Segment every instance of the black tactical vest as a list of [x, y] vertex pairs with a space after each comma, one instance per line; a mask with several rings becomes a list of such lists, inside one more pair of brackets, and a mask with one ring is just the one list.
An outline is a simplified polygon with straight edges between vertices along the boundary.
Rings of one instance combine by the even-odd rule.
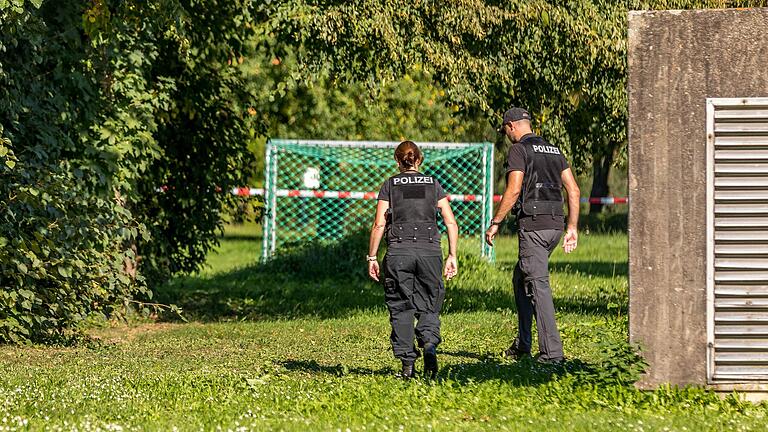
[[527, 161], [519, 203], [518, 217], [531, 217], [535, 218], [548, 216], [554, 219], [562, 218], [564, 214], [563, 209], [561, 170], [562, 165], [558, 162], [562, 156], [558, 147], [551, 144], [542, 138], [534, 135], [523, 139], [518, 145], [522, 145], [525, 150]]
[[434, 177], [418, 173], [402, 173], [389, 178], [389, 209], [387, 235], [388, 253], [415, 249], [440, 253], [440, 234], [437, 224], [437, 203], [438, 199], [435, 181]]

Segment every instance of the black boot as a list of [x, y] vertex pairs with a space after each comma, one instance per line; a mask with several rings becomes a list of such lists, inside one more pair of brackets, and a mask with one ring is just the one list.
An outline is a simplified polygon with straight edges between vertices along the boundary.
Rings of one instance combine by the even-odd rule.
[[400, 376], [400, 378], [407, 380], [415, 377], [415, 373], [414, 362], [411, 360], [402, 360], [402, 370]]
[[530, 356], [530, 351], [525, 351], [520, 349], [520, 342], [518, 338], [515, 338], [513, 344], [506, 350], [502, 354], [503, 357], [511, 358], [516, 360], [526, 356]]
[[534, 358], [537, 363], [542, 364], [558, 366], [561, 366], [565, 364], [566, 359], [565, 357], [555, 358], [544, 358], [542, 354], [540, 353]]
[[438, 370], [438, 365], [436, 351], [436, 345], [427, 342], [424, 346], [424, 372], [425, 376], [432, 379], [436, 378]]

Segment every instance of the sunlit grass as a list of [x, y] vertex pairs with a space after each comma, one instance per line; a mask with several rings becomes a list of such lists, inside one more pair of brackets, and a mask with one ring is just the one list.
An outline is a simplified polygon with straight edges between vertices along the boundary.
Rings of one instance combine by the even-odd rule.
[[[563, 369], [541, 367], [528, 360], [513, 363], [499, 355], [515, 335], [516, 320], [511, 292], [511, 271], [516, 261], [516, 239], [499, 238], [495, 266], [464, 256], [459, 277], [447, 285], [448, 298], [442, 319], [444, 340], [438, 351], [441, 367], [438, 381], [401, 382], [393, 377], [398, 365], [390, 353], [388, 317], [379, 286], [364, 280], [360, 274], [337, 274], [331, 269], [312, 275], [264, 269], [257, 265], [260, 247], [258, 232], [238, 227], [228, 229], [218, 253], [209, 258], [210, 267], [198, 275], [177, 280], [158, 291], [159, 298], [180, 303], [193, 322], [120, 325], [91, 330], [102, 342], [72, 348], [30, 347], [0, 347], [0, 430], [32, 429], [93, 430], [147, 429], [156, 430], [318, 430], [568, 430], [597, 431], [630, 430], [764, 430], [766, 409], [692, 389], [642, 393], [630, 387], [600, 383], [578, 374], [579, 369], [605, 360], [601, 343], [620, 343], [627, 338], [627, 255], [625, 234], [583, 234], [578, 251], [566, 256], [559, 250], [552, 255], [552, 281], [560, 329], [570, 364]], [[349, 263], [339, 256], [339, 265], [365, 268], [362, 254], [356, 253]]]

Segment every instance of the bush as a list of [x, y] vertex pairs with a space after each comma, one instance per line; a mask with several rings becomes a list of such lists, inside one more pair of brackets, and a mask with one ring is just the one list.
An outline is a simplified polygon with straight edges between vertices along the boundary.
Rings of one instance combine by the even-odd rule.
[[142, 284], [126, 271], [126, 263], [134, 258], [128, 245], [138, 237], [140, 227], [128, 224], [130, 213], [123, 208], [90, 193], [81, 187], [68, 164], [33, 168], [23, 163], [8, 164], [13, 154], [8, 152], [0, 170], [0, 192], [5, 199], [0, 207], [0, 298], [0, 341], [15, 342], [30, 340], [45, 342], [61, 342], [65, 329], [70, 328], [93, 312], [110, 313], [122, 300], [147, 291]]
[[617, 342], [613, 341], [600, 342], [600, 356], [597, 362], [576, 373], [583, 381], [602, 386], [630, 386], [636, 383], [649, 365], [642, 356], [639, 347], [624, 341]]
[[[115, 314], [127, 302], [152, 296], [145, 283], [164, 280], [175, 273], [197, 269], [216, 240], [223, 205], [232, 200], [224, 191], [245, 180], [240, 167], [248, 166], [248, 115], [243, 113], [246, 97], [237, 64], [247, 27], [230, 24], [246, 21], [251, 3], [230, 2], [225, 5], [213, 0], [158, 0], [141, 3], [106, 0], [74, 2], [0, 1], [0, 235], [0, 342], [46, 342], [60, 339], [89, 313]], [[159, 194], [157, 188], [168, 185], [168, 193]]]

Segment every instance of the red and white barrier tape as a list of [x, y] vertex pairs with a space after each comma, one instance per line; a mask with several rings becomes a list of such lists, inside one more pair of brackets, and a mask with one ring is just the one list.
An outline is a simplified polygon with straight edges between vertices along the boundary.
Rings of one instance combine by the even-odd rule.
[[[378, 192], [342, 191], [300, 190], [279, 189], [275, 191], [277, 197], [329, 198], [336, 199], [357, 199], [372, 200], [377, 198]], [[618, 204], [626, 204], [629, 199], [618, 197], [596, 197], [588, 198], [584, 197], [580, 199], [582, 203], [601, 204], [607, 205]], [[447, 194], [448, 201], [473, 202], [481, 202], [483, 199], [483, 195], [462, 194]], [[262, 188], [235, 188], [231, 190], [233, 195], [246, 196], [264, 195], [266, 191]], [[498, 203], [501, 199], [501, 195], [494, 195], [493, 200]]]
[[624, 197], [593, 197], [587, 198], [585, 197], [580, 199], [582, 203], [599, 204], [609, 205], [618, 204], [628, 204], [628, 198]]

